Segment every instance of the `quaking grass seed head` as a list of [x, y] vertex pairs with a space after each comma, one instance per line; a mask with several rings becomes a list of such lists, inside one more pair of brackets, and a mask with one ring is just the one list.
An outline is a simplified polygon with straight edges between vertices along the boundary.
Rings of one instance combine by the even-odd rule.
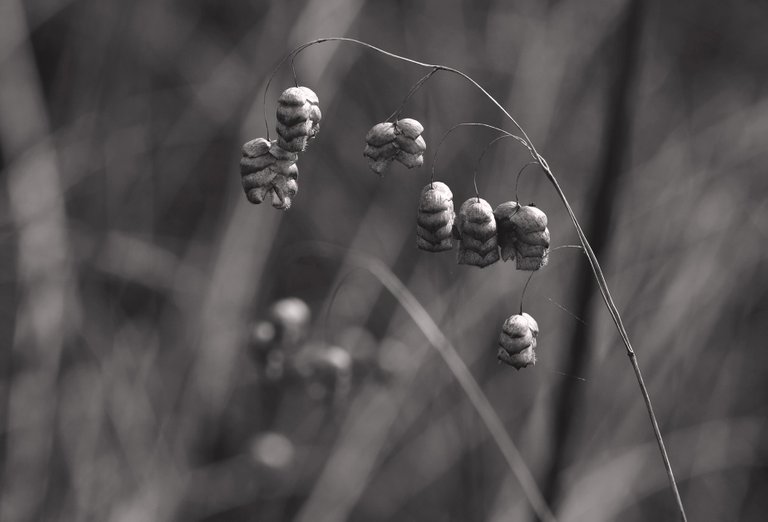
[[476, 266], [483, 268], [494, 263], [499, 260], [496, 224], [492, 209], [486, 200], [477, 197], [473, 197], [462, 203], [457, 220], [457, 227], [460, 238], [458, 257], [458, 263]]
[[423, 127], [416, 119], [404, 118], [393, 123], [389, 122], [382, 122], [373, 126], [366, 135], [366, 145], [364, 149], [364, 154], [369, 160], [369, 167], [378, 174], [382, 175], [392, 162], [396, 160], [409, 168], [413, 168], [423, 165], [423, 155], [426, 149], [426, 144], [424, 139], [421, 135]]
[[546, 214], [538, 208], [532, 205], [522, 206], [512, 200], [499, 205], [494, 211], [498, 229], [499, 244], [501, 251], [501, 257], [505, 261], [514, 257], [516, 261], [516, 267], [520, 270], [535, 271], [546, 265], [548, 258], [550, 239]]
[[438, 181], [429, 184], [422, 189], [417, 216], [417, 247], [423, 250], [431, 252], [439, 252], [453, 249], [453, 238], [452, 231], [455, 219], [455, 215], [451, 191], [447, 185]]
[[283, 149], [290, 152], [304, 152], [310, 140], [314, 139], [319, 132], [320, 123], [322, 116], [319, 106], [319, 100], [315, 92], [305, 86], [287, 88], [278, 99], [277, 116], [278, 145]]
[[241, 172], [241, 182], [247, 198], [252, 204], [260, 204], [271, 194], [273, 207], [284, 210], [289, 209], [298, 190], [298, 168], [295, 164], [299, 154], [283, 150], [275, 140], [271, 142], [263, 138], [258, 138], [244, 144], [242, 148], [242, 156], [240, 164]]
[[527, 312], [510, 316], [503, 324], [501, 333], [499, 338], [497, 356], [500, 361], [519, 369], [535, 364], [536, 360], [535, 352], [539, 330], [537, 322]]

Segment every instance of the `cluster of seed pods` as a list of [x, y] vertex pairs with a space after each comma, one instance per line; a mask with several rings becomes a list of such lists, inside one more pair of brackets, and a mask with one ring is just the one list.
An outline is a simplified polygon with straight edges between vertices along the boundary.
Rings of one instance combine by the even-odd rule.
[[366, 145], [363, 153], [369, 160], [369, 167], [378, 174], [382, 175], [392, 162], [396, 160], [407, 167], [412, 168], [423, 165], [423, 155], [426, 148], [425, 140], [421, 135], [424, 129], [416, 119], [404, 118], [393, 122], [384, 122], [374, 125], [366, 135]]
[[[546, 214], [533, 205], [521, 205], [514, 201], [503, 202], [494, 210], [487, 201], [479, 197], [471, 197], [461, 205], [458, 215], [453, 212], [453, 195], [449, 187], [443, 182], [433, 181], [422, 189], [418, 208], [416, 238], [418, 248], [430, 252], [439, 252], [453, 249], [453, 239], [458, 238], [458, 263], [483, 268], [501, 260], [505, 261], [515, 258], [517, 270], [536, 271], [547, 264], [550, 240]], [[518, 369], [535, 364], [536, 338], [539, 330], [536, 321], [527, 313], [509, 316], [502, 328], [497, 355], [499, 360]]]
[[308, 144], [318, 133], [320, 121], [322, 117], [317, 96], [310, 88], [299, 86], [286, 89], [278, 99], [277, 116], [277, 139], [272, 141], [262, 138], [257, 138], [244, 144], [240, 163], [242, 185], [249, 202], [260, 205], [271, 193], [272, 204], [275, 208], [284, 210], [289, 209], [298, 190], [298, 168], [296, 164], [299, 153], [305, 151]]
[[[517, 270], [535, 271], [547, 265], [550, 237], [545, 213], [533, 205], [521, 205], [515, 201], [504, 202], [494, 210], [488, 202], [478, 196], [467, 199], [461, 206], [457, 215], [454, 210], [453, 195], [449, 187], [441, 181], [431, 181], [421, 192], [417, 216], [416, 241], [418, 248], [430, 252], [441, 252], [454, 249], [454, 241], [458, 240], [458, 263], [483, 268], [502, 260], [515, 259]], [[277, 140], [260, 138], [247, 142], [242, 149], [241, 170], [242, 184], [248, 201], [258, 205], [270, 196], [274, 208], [289, 209], [298, 190], [298, 156], [317, 135], [322, 116], [317, 95], [307, 87], [297, 86], [285, 90], [277, 101]], [[422, 135], [423, 127], [416, 119], [405, 118], [374, 125], [366, 135], [364, 153], [372, 170], [381, 176], [395, 160], [409, 168], [423, 166], [426, 144]], [[504, 324], [499, 341], [498, 359], [518, 369], [535, 363], [535, 349], [538, 326], [531, 316], [524, 314], [510, 316]]]

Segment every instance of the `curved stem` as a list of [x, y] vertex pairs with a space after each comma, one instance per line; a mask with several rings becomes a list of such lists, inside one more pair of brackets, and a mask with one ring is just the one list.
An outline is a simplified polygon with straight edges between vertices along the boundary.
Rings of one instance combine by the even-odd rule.
[[681, 520], [687, 520], [682, 502], [669, 459], [647, 389], [638, 364], [636, 355], [632, 346], [620, 315], [611, 295], [600, 265], [572, 209], [553, 172], [544, 158], [540, 155], [526, 132], [511, 114], [483, 87], [467, 74], [457, 69], [442, 65], [425, 63], [390, 52], [365, 42], [351, 38], [341, 37], [326, 37], [307, 42], [292, 51], [279, 63], [282, 64], [289, 56], [292, 60], [298, 53], [310, 46], [329, 41], [342, 41], [356, 44], [401, 61], [422, 67], [450, 72], [463, 78], [474, 86], [500, 110], [520, 132], [534, 158], [541, 166], [559, 196], [569, 215], [586, 254], [602, 298], [621, 338], [629, 358], [645, 403], [677, 506]]
[[[477, 160], [473, 174], [473, 182], [476, 193], [479, 197], [478, 193], [477, 182], [477, 174], [482, 160], [484, 156], [493, 144], [503, 139], [513, 138], [519, 141], [521, 139], [517, 136], [505, 132], [505, 134], [501, 136], [495, 138], [488, 143], [481, 152]], [[516, 201], [520, 201], [517, 195], [517, 182], [515, 186]], [[539, 164], [536, 162], [527, 163], [526, 166], [532, 164]], [[520, 176], [521, 171], [517, 177], [518, 181]]]
[[434, 182], [434, 177], [438, 154], [441, 149], [442, 144], [453, 131], [461, 127], [468, 126], [475, 126], [488, 128], [502, 133], [506, 136], [513, 137], [531, 152], [531, 149], [527, 142], [521, 137], [514, 135], [503, 129], [489, 124], [478, 122], [463, 122], [456, 124], [447, 130], [443, 135], [435, 148], [435, 151], [433, 157], [431, 172], [431, 182]]
[[436, 73], [439, 69], [433, 69], [425, 75], [414, 84], [409, 91], [403, 100], [398, 108], [384, 121], [388, 121], [394, 118], [398, 120], [401, 112], [408, 100], [418, 91], [420, 87]]

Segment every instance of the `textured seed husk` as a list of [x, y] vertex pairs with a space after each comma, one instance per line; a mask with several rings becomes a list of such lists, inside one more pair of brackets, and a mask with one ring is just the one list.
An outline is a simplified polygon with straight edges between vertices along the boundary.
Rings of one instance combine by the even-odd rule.
[[417, 139], [412, 139], [404, 135], [400, 135], [396, 137], [395, 142], [400, 149], [406, 152], [413, 154], [422, 154], [426, 149], [426, 145], [424, 140], [420, 135]]
[[276, 126], [279, 137], [286, 141], [291, 141], [299, 137], [307, 139], [312, 123], [308, 120], [304, 120], [296, 124], [289, 126], [285, 125], [278, 121]]
[[549, 231], [546, 227], [543, 231], [532, 232], [519, 235], [517, 240], [521, 243], [532, 245], [538, 245], [548, 247], [550, 243], [550, 235]]
[[309, 88], [301, 86], [288, 88], [283, 92], [278, 100], [277, 115], [277, 121], [278, 143], [281, 148], [293, 152], [302, 152], [306, 149], [309, 140], [315, 137], [319, 131], [319, 124], [321, 117], [317, 95]]
[[522, 206], [519, 211], [510, 217], [510, 220], [517, 229], [520, 234], [546, 230], [547, 222], [547, 218], [545, 213], [536, 207], [532, 206]]
[[525, 257], [518, 254], [516, 258], [516, 268], [519, 270], [530, 271], [534, 271], [538, 270], [546, 265], [548, 261], [548, 255], [544, 255], [541, 257]]
[[308, 138], [305, 136], [301, 136], [291, 140], [287, 140], [283, 139], [283, 137], [279, 135], [278, 138], [278, 142], [279, 146], [286, 150], [293, 152], [305, 152], [308, 142]]
[[259, 204], [263, 202], [267, 194], [271, 189], [268, 187], [259, 186], [246, 190], [246, 196], [249, 202], [255, 204]]
[[499, 348], [497, 354], [499, 360], [518, 369], [535, 364], [536, 360], [535, 351], [537, 344], [536, 338], [539, 332], [538, 324], [528, 313], [510, 316], [503, 324], [499, 340]]
[[422, 166], [424, 161], [422, 154], [411, 154], [407, 152], [401, 150], [396, 154], [396, 159], [402, 164], [409, 168], [413, 168]]
[[294, 180], [298, 178], [298, 166], [294, 163], [279, 163], [271, 168], [279, 175], [286, 178]]
[[370, 145], [376, 147], [380, 147], [386, 144], [391, 143], [395, 140], [397, 134], [396, 133], [395, 124], [387, 122], [383, 122], [375, 125], [369, 130], [366, 136], [366, 142]]
[[506, 319], [502, 327], [502, 332], [511, 337], [520, 337], [525, 336], [528, 332], [532, 333], [534, 337], [539, 334], [539, 328], [537, 323], [533, 317], [529, 314], [524, 312], [525, 313], [512, 315]]
[[420, 212], [417, 216], [417, 224], [422, 227], [428, 230], [433, 231], [446, 227], [448, 228], [448, 234], [450, 235], [454, 219], [453, 211], [443, 211], [436, 213], [430, 213]]
[[242, 155], [249, 158], [255, 158], [267, 154], [270, 150], [272, 143], [264, 138], [256, 138], [245, 143], [242, 147]]
[[516, 247], [519, 256], [526, 257], [543, 257], [548, 250], [548, 248], [544, 246], [538, 245], [531, 245], [523, 243], [517, 242]]
[[495, 221], [493, 216], [493, 212], [488, 202], [481, 198], [473, 197], [464, 202], [460, 209], [461, 222], [486, 223], [494, 221], [494, 230], [495, 228]]
[[289, 209], [296, 194], [298, 190], [298, 183], [293, 179], [281, 176], [277, 176], [272, 189], [273, 195], [273, 199], [272, 203], [275, 208], [283, 210]]
[[496, 238], [496, 228], [491, 220], [491, 222], [478, 223], [470, 221], [463, 221], [461, 229], [463, 237], [468, 236], [472, 238], [480, 240], [484, 242], [490, 238]]
[[423, 188], [420, 196], [419, 211], [428, 212], [437, 212], [450, 209], [453, 212], [453, 204], [452, 199], [453, 195], [450, 189], [445, 183], [438, 181], [434, 181]]
[[499, 257], [496, 234], [496, 226], [491, 207], [486, 201], [480, 198], [475, 197], [463, 202], [458, 217], [458, 230], [461, 237], [458, 259], [458, 264], [468, 264], [483, 267], [498, 261]]
[[513, 258], [516, 258], [517, 254], [514, 243], [504, 239], [504, 243], [502, 243], [502, 236], [499, 234], [498, 239], [502, 261], [506, 261]]
[[399, 150], [394, 142], [378, 146], [366, 145], [364, 149], [364, 155], [374, 160], [385, 159], [391, 160], [395, 158]]
[[298, 123], [303, 123], [309, 120], [312, 113], [312, 106], [308, 104], [298, 105], [292, 105], [280, 104], [277, 108], [276, 113], [277, 121], [287, 127], [295, 125]]
[[271, 184], [277, 174], [273, 169], [264, 169], [263, 170], [247, 174], [241, 177], [241, 181], [243, 186], [246, 191], [259, 186], [267, 186]]
[[396, 122], [396, 125], [400, 133], [401, 133], [410, 138], [415, 139], [422, 133], [424, 129], [422, 125], [416, 120], [411, 118], [404, 118]]
[[450, 223], [445, 226], [434, 230], [430, 230], [421, 226], [417, 225], [417, 236], [421, 237], [433, 243], [443, 241], [447, 239], [451, 239], [451, 231], [452, 225]]
[[300, 89], [304, 95], [307, 102], [314, 105], [319, 105], [319, 99], [316, 93], [311, 89], [305, 86], [299, 86], [298, 89]]
[[530, 329], [527, 328], [525, 332], [517, 336], [509, 336], [506, 332], [502, 331], [499, 338], [499, 345], [511, 353], [516, 353], [535, 344], [535, 340]]
[[492, 264], [499, 260], [498, 251], [494, 250], [485, 255], [482, 255], [474, 251], [465, 249], [460, 249], [458, 253], [458, 259], [457, 257], [458, 264], [462, 264], [471, 265], [483, 268]]
[[295, 162], [298, 160], [298, 153], [291, 151], [286, 150], [281, 148], [274, 140], [270, 149], [270, 154], [278, 160], [284, 161]]
[[509, 201], [499, 204], [494, 211], [494, 215], [497, 222], [497, 226], [501, 229], [503, 225], [511, 224], [511, 217], [518, 212], [520, 205], [514, 201]]
[[275, 158], [268, 154], [265, 154], [257, 157], [242, 157], [240, 163], [240, 167], [241, 175], [245, 175], [264, 170], [274, 165], [276, 162]]
[[418, 248], [426, 251], [433, 252], [441, 252], [451, 250], [453, 247], [453, 242], [451, 238], [446, 239], [439, 242], [430, 242], [425, 239], [421, 237], [417, 236], [416, 240]]
[[387, 169], [393, 160], [393, 158], [386, 158], [375, 160], [373, 158], [369, 158], [369, 167], [375, 172], [381, 176]]
[[525, 367], [535, 365], [536, 357], [533, 347], [526, 348], [520, 352], [514, 354], [510, 354], [502, 348], [500, 346], [497, 352], [497, 357], [500, 361], [512, 366], [518, 370]]

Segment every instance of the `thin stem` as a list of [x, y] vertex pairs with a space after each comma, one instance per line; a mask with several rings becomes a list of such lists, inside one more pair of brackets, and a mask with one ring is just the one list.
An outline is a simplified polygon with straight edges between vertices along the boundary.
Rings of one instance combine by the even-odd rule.
[[431, 182], [434, 182], [434, 177], [438, 154], [441, 149], [442, 144], [453, 131], [461, 127], [470, 126], [475, 126], [488, 128], [505, 134], [514, 137], [530, 152], [531, 150], [527, 142], [518, 136], [513, 135], [501, 128], [481, 122], [463, 122], [454, 125], [445, 132], [435, 148], [435, 152], [433, 158], [431, 172]]
[[302, 256], [316, 256], [330, 258], [341, 258], [351, 265], [365, 269], [380, 281], [383, 286], [391, 293], [422, 332], [430, 344], [442, 358], [487, 428], [492, 438], [499, 448], [510, 469], [519, 482], [538, 517], [543, 521], [557, 522], [546, 502], [519, 450], [508, 434], [501, 420], [481, 388], [454, 347], [418, 300], [384, 263], [375, 258], [327, 243], [313, 242], [302, 250]]
[[515, 201], [519, 204], [520, 198], [519, 200], [519, 195], [518, 191], [519, 183], [521, 176], [527, 167], [534, 165], [538, 165], [538, 162], [528, 162], [519, 170], [516, 177], [515, 186]]
[[479, 197], [478, 193], [477, 182], [477, 173], [479, 169], [482, 159], [491, 146], [497, 142], [503, 139], [513, 138], [519, 140], [517, 136], [506, 133], [503, 135], [495, 138], [488, 143], [481, 152], [477, 160], [473, 174], [473, 181], [476, 193]]
[[532, 278], [535, 273], [535, 271], [531, 271], [531, 272], [528, 277], [521, 293], [520, 304], [520, 315], [524, 314], [523, 313], [523, 304], [525, 295], [530, 282], [531, 282]]
[[409, 91], [403, 100], [400, 105], [385, 121], [389, 121], [394, 118], [396, 122], [399, 118], [399, 115], [407, 102], [419, 89], [422, 85], [434, 75], [439, 69], [433, 69], [425, 75], [414, 84]]
[[483, 87], [467, 74], [457, 69], [442, 65], [422, 62], [393, 53], [359, 40], [342, 37], [330, 37], [317, 39], [299, 46], [283, 59], [295, 57], [298, 53], [310, 46], [329, 41], [344, 41], [363, 46], [386, 56], [419, 66], [453, 73], [463, 78], [474, 86], [499, 109], [520, 132], [533, 157], [541, 166], [559, 196], [569, 215], [586, 254], [601, 295], [631, 361], [650, 419], [677, 506], [681, 520], [686, 521], [686, 515], [659, 427], [651, 405], [651, 401], [637, 362], [635, 353], [618, 310], [611, 295], [600, 265], [572, 209], [553, 172], [544, 158], [540, 155], [526, 132], [513, 116]]

